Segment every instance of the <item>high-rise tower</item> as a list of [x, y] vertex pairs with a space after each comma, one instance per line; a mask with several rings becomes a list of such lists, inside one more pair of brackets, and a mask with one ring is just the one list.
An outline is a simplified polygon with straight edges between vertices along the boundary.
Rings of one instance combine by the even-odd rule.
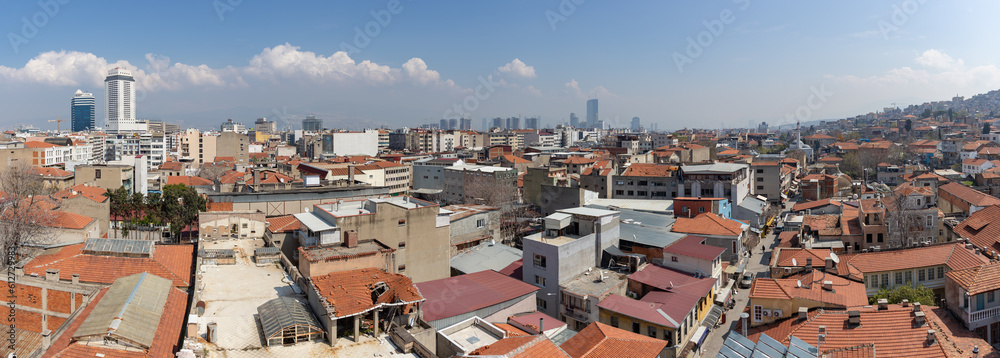
[[590, 127], [597, 127], [598, 125], [597, 121], [598, 121], [598, 99], [591, 99], [587, 101], [587, 125]]
[[95, 106], [96, 108], [95, 98], [92, 93], [86, 93], [81, 90], [77, 90], [71, 100], [71, 123], [72, 131], [76, 132], [95, 129]]
[[108, 72], [105, 82], [106, 104], [106, 114], [105, 129], [108, 133], [131, 132], [139, 132], [146, 130], [136, 122], [136, 114], [135, 96], [136, 92], [135, 81], [130, 71], [118, 68], [114, 68]]

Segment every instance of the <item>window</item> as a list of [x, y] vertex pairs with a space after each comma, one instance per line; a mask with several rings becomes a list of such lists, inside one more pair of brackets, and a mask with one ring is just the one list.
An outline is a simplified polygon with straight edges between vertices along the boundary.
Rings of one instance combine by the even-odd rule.
[[653, 338], [657, 338], [657, 328], [653, 326], [649, 325], [651, 326], [647, 326], [647, 330], [648, 336]]
[[879, 287], [878, 282], [878, 276], [876, 275], [869, 275], [868, 278], [868, 287], [871, 288], [877, 288]]
[[619, 320], [617, 316], [611, 316], [610, 319], [610, 324], [613, 328], [614, 327], [618, 328], [619, 324]]
[[640, 333], [640, 324], [637, 322], [632, 322], [632, 331], [637, 334]]
[[624, 195], [624, 191], [622, 190], [616, 190], [615, 193], [617, 195]]
[[242, 228], [246, 229], [247, 227], [248, 229], [248, 225], [247, 223], [243, 223], [242, 226]]
[[756, 169], [756, 173], [761, 174], [763, 173], [763, 169]]
[[764, 188], [764, 186], [759, 185], [755, 188], [757, 188], [757, 190], [763, 190]]
[[478, 219], [477, 222], [477, 228], [481, 228], [485, 227], [485, 219]]
[[623, 185], [626, 183], [623, 181], [616, 181], [616, 185]]
[[987, 292], [987, 301], [990, 302], [994, 302], [995, 300], [995, 291], [989, 291], [991, 292]]
[[101, 169], [96, 169], [95, 172], [95, 179], [101, 179], [102, 177]]
[[921, 282], [925, 281], [926, 280], [925, 271], [924, 269], [919, 269], [918, 272], [918, 281]]
[[904, 283], [903, 278], [903, 273], [901, 272], [897, 272], [894, 274], [895, 280], [895, 284], [897, 285], [901, 285]]
[[635, 195], [634, 192], [635, 191], [629, 190], [628, 193], [629, 196], [633, 196]]
[[880, 282], [881, 282], [883, 286], [889, 286], [890, 282], [889, 281], [889, 274], [887, 273], [882, 273], [881, 276]]
[[905, 282], [912, 284], [913, 280], [913, 275], [912, 271], [906, 271], [905, 274]]
[[638, 190], [637, 195], [642, 196], [646, 196], [647, 194], [647, 192], [645, 191], [639, 191]]
[[402, 241], [398, 243], [398, 248], [405, 248], [406, 246], [406, 242], [404, 241]]
[[687, 206], [683, 206], [681, 211], [685, 213], [689, 211], [689, 208]]
[[932, 269], [927, 269], [927, 280], [930, 281], [935, 279], [934, 270], [934, 269], [930, 268]]
[[678, 257], [676, 256], [672, 256], [671, 259], [672, 262], [678, 262]]
[[648, 184], [648, 182], [646, 181], [640, 181], [639, 180], [638, 185], [643, 186], [647, 186]]
[[535, 254], [534, 257], [534, 263], [535, 267], [542, 268], [546, 268], [546, 257], [541, 255]]
[[754, 307], [753, 305], [753, 313], [754, 321], [757, 322], [761, 322], [763, 317], [763, 307], [759, 305], [755, 305]]
[[398, 226], [401, 227], [405, 226], [406, 224], [406, 223], [405, 219], [402, 219], [398, 220]]
[[546, 279], [537, 275], [535, 277], [535, 283], [540, 286], [545, 287], [545, 285]]
[[763, 179], [765, 178], [761, 177], [758, 177], [756, 181], [758, 182], [762, 182], [764, 181]]
[[547, 302], [544, 300], [540, 298], [536, 298], [536, 305], [538, 309], [543, 310], [547, 309]]
[[941, 266], [937, 268], [937, 277], [942, 278], [944, 277], [944, 266]]
[[877, 242], [882, 243], [884, 241], [883, 237], [883, 233], [878, 233], [877, 236]]
[[872, 234], [866, 234], [866, 243], [872, 243]]
[[705, 212], [705, 208], [703, 207], [699, 207], [699, 213], [703, 213]]

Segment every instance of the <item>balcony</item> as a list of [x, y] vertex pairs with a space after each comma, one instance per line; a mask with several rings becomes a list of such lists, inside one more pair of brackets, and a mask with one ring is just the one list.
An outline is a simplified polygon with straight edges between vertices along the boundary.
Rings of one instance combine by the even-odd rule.
[[981, 326], [985, 324], [995, 322], [1000, 315], [1000, 306], [996, 307], [986, 309], [977, 311], [966, 313], [967, 317], [966, 321], [968, 327], [976, 327]]
[[574, 307], [566, 305], [563, 305], [563, 314], [578, 321], [585, 322], [590, 322], [591, 318], [590, 313], [588, 313], [582, 308]]

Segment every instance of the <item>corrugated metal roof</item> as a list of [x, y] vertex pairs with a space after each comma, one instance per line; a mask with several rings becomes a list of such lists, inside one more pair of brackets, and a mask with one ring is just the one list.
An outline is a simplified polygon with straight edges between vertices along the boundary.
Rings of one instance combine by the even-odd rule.
[[637, 210], [651, 212], [666, 213], [673, 214], [673, 200], [636, 199], [615, 199], [600, 198], [593, 199], [587, 203], [586, 207], [599, 208], [609, 210], [612, 208], [621, 209]]
[[415, 285], [426, 299], [424, 306], [424, 318], [429, 322], [436, 321], [464, 314], [517, 299], [525, 295], [535, 292], [540, 288], [490, 270], [419, 283]]
[[472, 273], [487, 270], [500, 271], [515, 261], [522, 258], [523, 251], [506, 245], [485, 243], [472, 248], [468, 251], [460, 254], [451, 259], [451, 267], [463, 273]]
[[280, 252], [280, 248], [276, 247], [261, 247], [255, 249], [255, 255], [261, 255], [276, 254]]
[[561, 209], [557, 212], [567, 213], [577, 215], [590, 216], [599, 217], [616, 214], [619, 212], [615, 211], [607, 210], [587, 207], [577, 207], [575, 208]]
[[156, 335], [156, 331], [172, 286], [171, 280], [146, 273], [141, 273], [120, 278], [115, 281], [101, 300], [75, 333], [73, 339], [102, 336], [111, 336], [137, 343], [147, 349], [152, 345]]
[[293, 215], [299, 222], [313, 232], [317, 232], [336, 229], [336, 226], [330, 224], [323, 219], [310, 212], [305, 213], [299, 213]]
[[122, 254], [151, 255], [153, 250], [153, 242], [146, 240], [109, 239], [98, 238], [87, 239], [83, 251], [89, 254]]
[[323, 332], [322, 326], [312, 314], [305, 304], [291, 297], [280, 297], [268, 301], [257, 308], [258, 314], [264, 333], [266, 339], [272, 338], [281, 333], [284, 328], [296, 325], [310, 327], [316, 331]]

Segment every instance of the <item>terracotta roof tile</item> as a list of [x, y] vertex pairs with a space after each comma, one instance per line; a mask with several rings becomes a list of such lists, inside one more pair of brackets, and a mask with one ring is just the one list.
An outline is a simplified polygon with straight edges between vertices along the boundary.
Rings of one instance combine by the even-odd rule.
[[[784, 248], [776, 250], [772, 256], [770, 265], [773, 267], [806, 267], [807, 263], [807, 259], [812, 258], [813, 267], [821, 267], [825, 265], [825, 259], [831, 256], [831, 249], [814, 249], [792, 248]], [[796, 232], [787, 232], [796, 235]]]
[[828, 205], [832, 205], [840, 207], [844, 204], [840, 201], [829, 199], [823, 199], [821, 200], [802, 202], [797, 202], [792, 208], [793, 212], [803, 211], [809, 209], [813, 209], [824, 206]]
[[1000, 262], [988, 264], [959, 270], [946, 272], [946, 276], [952, 279], [962, 287], [966, 289], [969, 295], [975, 295], [981, 293], [1000, 289]]
[[841, 255], [838, 267], [847, 265], [854, 268], [863, 273], [882, 272], [941, 265], [946, 265], [952, 270], [959, 270], [984, 264], [989, 262], [988, 258], [976, 254], [961, 244], [943, 244], [904, 249]]
[[82, 253], [84, 243], [47, 250], [26, 264], [24, 269], [26, 274], [34, 273], [44, 277], [45, 269], [59, 269], [67, 279], [73, 274], [79, 274], [80, 281], [93, 283], [110, 284], [117, 278], [143, 272], [148, 272], [155, 275], [173, 280], [175, 287], [188, 287], [192, 275], [194, 245], [155, 245], [153, 252], [153, 258], [124, 257], [93, 255]]
[[989, 248], [995, 250], [1000, 250], [1000, 206], [989, 206], [974, 213], [954, 227], [955, 233], [962, 237], [967, 238], [978, 247], [983, 248]]
[[[864, 283], [853, 281], [817, 270], [811, 272], [780, 279], [762, 278], [755, 279], [749, 293], [751, 300], [755, 298], [788, 299], [788, 300], [796, 298], [825, 303], [830, 308], [836, 307], [843, 308], [861, 306], [868, 304], [866, 289]], [[834, 291], [828, 291], [823, 288], [824, 281], [832, 281]]]
[[561, 348], [573, 358], [590, 358], [621, 357], [650, 358], [657, 357], [666, 346], [667, 342], [665, 341], [630, 332], [600, 323], [595, 321], [562, 344]]
[[[321, 300], [334, 309], [332, 314], [339, 318], [354, 315], [385, 304], [414, 303], [425, 300], [418, 289], [413, 284], [410, 278], [404, 275], [385, 272], [374, 268], [365, 268], [356, 270], [335, 272], [320, 276], [314, 276], [310, 278], [312, 287], [319, 293]], [[372, 298], [373, 284], [384, 281], [388, 289], [385, 293], [373, 300]]]
[[44, 177], [67, 177], [73, 175], [74, 173], [68, 171], [53, 167], [32, 167], [31, 172], [36, 175]]
[[81, 196], [99, 203], [107, 202], [110, 199], [104, 194], [108, 193], [106, 189], [94, 186], [90, 186], [85, 184], [78, 184], [53, 194], [53, 197], [64, 200]]
[[286, 215], [288, 216], [275, 217], [266, 219], [269, 225], [267, 229], [273, 233], [284, 232], [292, 232], [298, 229], [300, 224], [298, 220], [292, 215]]
[[89, 217], [74, 213], [62, 211], [51, 211], [51, 219], [46, 226], [57, 228], [72, 229], [84, 229], [91, 223], [95, 221], [95, 219]]
[[634, 163], [629, 166], [621, 175], [624, 176], [651, 177], [667, 177], [674, 176], [679, 167], [674, 165], [656, 164]]
[[212, 181], [200, 177], [194, 176], [169, 176], [166, 181], [166, 185], [170, 185], [181, 184], [188, 186], [202, 186], [213, 185]]
[[692, 218], [678, 218], [672, 227], [671, 231], [676, 232], [700, 235], [737, 236], [743, 232], [743, 224], [734, 220], [722, 218], [713, 213], [705, 213]]
[[469, 353], [470, 356], [486, 356], [510, 358], [550, 358], [571, 357], [543, 335], [537, 335], [535, 336], [522, 336], [505, 338], [493, 343], [475, 350]]

